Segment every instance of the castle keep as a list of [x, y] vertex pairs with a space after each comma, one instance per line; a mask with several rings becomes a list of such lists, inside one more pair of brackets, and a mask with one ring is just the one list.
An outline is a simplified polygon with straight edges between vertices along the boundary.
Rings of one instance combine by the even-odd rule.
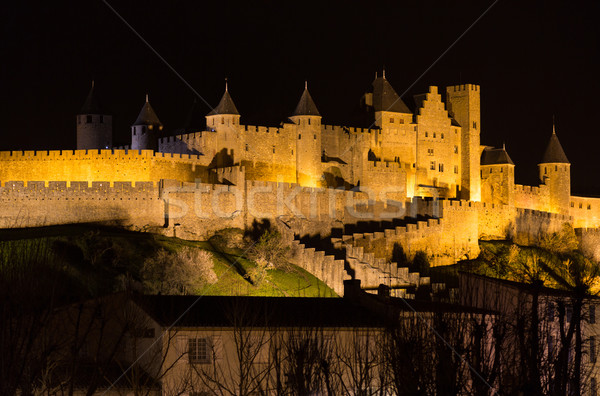
[[[0, 222], [2, 227], [21, 227], [80, 222], [106, 222], [190, 238], [203, 238], [224, 227], [249, 227], [255, 221], [266, 219], [297, 238], [295, 243], [304, 248], [300, 261], [324, 279], [332, 278], [336, 291], [341, 288], [345, 263], [351, 262], [362, 279], [372, 279], [372, 283], [401, 276], [389, 266], [393, 243], [401, 243], [408, 253], [425, 250], [437, 266], [477, 255], [479, 238], [531, 237], [542, 231], [558, 230], [566, 222], [577, 228], [600, 228], [600, 199], [570, 196], [570, 164], [554, 130], [539, 164], [539, 186], [515, 185], [514, 165], [506, 149], [481, 145], [480, 86], [469, 84], [446, 87], [444, 95], [433, 85], [424, 94], [416, 95], [414, 111], [404, 103], [384, 75], [374, 79], [371, 90], [362, 97], [363, 108], [371, 117], [371, 128], [326, 125], [306, 85], [291, 116], [276, 127], [244, 125], [227, 86], [220, 102], [206, 117], [206, 127], [166, 137], [162, 124], [147, 98], [131, 129], [131, 144], [121, 148], [112, 147], [112, 117], [101, 110], [92, 88], [77, 120], [77, 151], [0, 152]], [[317, 234], [330, 239], [336, 253], [313, 251], [301, 238]]]

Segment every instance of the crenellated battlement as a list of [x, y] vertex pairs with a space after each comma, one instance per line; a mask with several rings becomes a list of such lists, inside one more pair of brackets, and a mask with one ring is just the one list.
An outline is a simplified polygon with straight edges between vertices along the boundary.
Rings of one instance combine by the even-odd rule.
[[187, 141], [201, 139], [204, 134], [210, 132], [208, 131], [199, 131], [201, 132], [196, 132], [190, 133], [171, 136], [163, 137], [158, 139], [159, 144], [163, 144], [172, 143], [179, 141]]
[[367, 165], [371, 171], [376, 170], [374, 171], [391, 172], [398, 172], [402, 170], [402, 165], [396, 162], [382, 161], [367, 161]]
[[376, 128], [347, 127], [349, 126], [326, 125], [322, 125], [323, 131], [329, 131], [337, 133], [341, 133], [364, 134], [369, 134], [380, 131]]
[[42, 181], [9, 181], [0, 183], [0, 195], [4, 198], [16, 197], [23, 198], [35, 198], [46, 195], [64, 195], [65, 199], [71, 196], [85, 196], [93, 199], [93, 195], [99, 194], [104, 195], [117, 195], [126, 199], [128, 194], [154, 194], [158, 198], [158, 183], [153, 182], [141, 181], [116, 182], [100, 181], [89, 182], [85, 181], [50, 181], [46, 182]]
[[244, 129], [244, 131], [251, 133], [275, 134], [280, 134], [283, 129], [284, 128], [274, 127], [261, 126], [253, 125], [241, 125]]
[[163, 159], [174, 160], [185, 160], [200, 161], [203, 155], [181, 154], [156, 152], [152, 150], [135, 150], [113, 149], [111, 150], [53, 150], [31, 151], [0, 151], [0, 161], [48, 161], [52, 160], [56, 161], [87, 160], [153, 160], [151, 159], [159, 160]]
[[460, 85], [456, 85], [447, 87], [447, 89], [453, 91], [453, 92], [466, 91], [480, 91], [480, 87], [479, 85], [471, 84], [462, 84]]

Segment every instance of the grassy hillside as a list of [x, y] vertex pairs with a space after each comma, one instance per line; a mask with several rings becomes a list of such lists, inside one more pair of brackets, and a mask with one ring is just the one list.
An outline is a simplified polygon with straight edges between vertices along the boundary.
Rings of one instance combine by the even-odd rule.
[[[26, 257], [33, 255], [45, 256], [54, 274], [58, 273], [63, 285], [76, 295], [97, 296], [121, 290], [127, 285], [141, 288], [140, 272], [146, 260], [155, 256], [162, 250], [173, 254], [183, 249], [190, 251], [197, 249], [209, 252], [212, 257], [214, 272], [218, 279], [215, 283], [203, 285], [195, 290], [193, 294], [204, 295], [296, 296], [305, 297], [321, 296], [332, 297], [336, 294], [321, 281], [299, 267], [289, 265], [282, 269], [267, 269], [265, 279], [255, 283], [249, 275], [257, 264], [248, 258], [247, 252], [242, 247], [230, 247], [220, 238], [212, 238], [208, 241], [189, 241], [164, 236], [93, 225], [67, 225], [58, 226], [10, 230], [0, 230], [0, 251], [13, 256]], [[229, 230], [229, 234], [241, 234], [241, 230]]]

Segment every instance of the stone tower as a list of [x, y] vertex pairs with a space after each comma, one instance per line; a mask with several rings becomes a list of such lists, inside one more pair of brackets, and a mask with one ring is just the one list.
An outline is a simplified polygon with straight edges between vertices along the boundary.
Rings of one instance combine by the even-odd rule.
[[240, 159], [235, 156], [240, 152], [240, 148], [243, 143], [240, 138], [240, 114], [237, 109], [228, 90], [228, 85], [226, 80], [225, 87], [225, 91], [219, 103], [211, 112], [206, 115], [207, 130], [217, 132], [218, 145], [223, 148], [215, 157], [214, 163], [211, 163], [211, 167], [224, 167], [231, 166]]
[[554, 126], [553, 131], [543, 156], [541, 162], [538, 166], [540, 181], [549, 187], [549, 203], [548, 211], [556, 213], [563, 213], [565, 214], [569, 212], [570, 195], [570, 164], [556, 134]]
[[131, 149], [136, 150], [158, 150], [158, 137], [163, 128], [163, 126], [149, 102], [147, 94], [146, 96], [146, 100], [135, 122], [131, 127], [132, 136], [131, 145]]
[[481, 201], [480, 159], [481, 155], [480, 140], [480, 131], [481, 127], [480, 118], [480, 85], [466, 84], [447, 87], [446, 92], [446, 99], [449, 113], [458, 123], [461, 127], [461, 198], [476, 201]]
[[486, 148], [483, 152], [481, 160], [481, 192], [482, 198], [485, 202], [500, 205], [505, 205], [514, 206], [514, 170], [515, 166], [504, 146], [500, 149]]
[[98, 103], [95, 93], [94, 81], [92, 85], [85, 102], [80, 112], [76, 117], [77, 149], [108, 149], [112, 148], [112, 116], [104, 113]]
[[317, 186], [321, 177], [321, 116], [307, 88], [307, 83], [305, 83], [305, 88], [293, 114], [290, 119], [297, 127], [298, 135], [296, 139], [296, 161], [297, 182], [302, 185], [307, 186]]

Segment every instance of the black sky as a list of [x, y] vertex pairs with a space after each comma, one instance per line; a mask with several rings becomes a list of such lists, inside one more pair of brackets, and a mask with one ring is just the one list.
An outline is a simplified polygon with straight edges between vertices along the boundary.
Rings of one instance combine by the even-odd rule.
[[[302, 91], [305, 78], [325, 123], [346, 125], [348, 118], [375, 75], [385, 65], [387, 78], [401, 94], [491, 5], [493, 1], [415, 1], [318, 3], [281, 1], [277, 2], [108, 1], [209, 103], [215, 105], [222, 94], [225, 76], [244, 123], [275, 126], [292, 111]], [[600, 195], [597, 115], [600, 111], [599, 88], [599, 2], [540, 0], [501, 0], [406, 94], [406, 101], [431, 85], [445, 86], [464, 82], [482, 85], [482, 144], [500, 146], [504, 142], [517, 168], [517, 183], [536, 184], [536, 167], [552, 130], [552, 116], [556, 115], [557, 133], [572, 164], [573, 193]], [[13, 2], [1, 4], [0, 70], [0, 150], [75, 148], [75, 118], [89, 89], [90, 80], [94, 79], [103, 106], [115, 117], [116, 144], [129, 140], [129, 125], [134, 121], [147, 93], [166, 130], [181, 127], [194, 97], [193, 92], [100, 0], [72, 2]]]

